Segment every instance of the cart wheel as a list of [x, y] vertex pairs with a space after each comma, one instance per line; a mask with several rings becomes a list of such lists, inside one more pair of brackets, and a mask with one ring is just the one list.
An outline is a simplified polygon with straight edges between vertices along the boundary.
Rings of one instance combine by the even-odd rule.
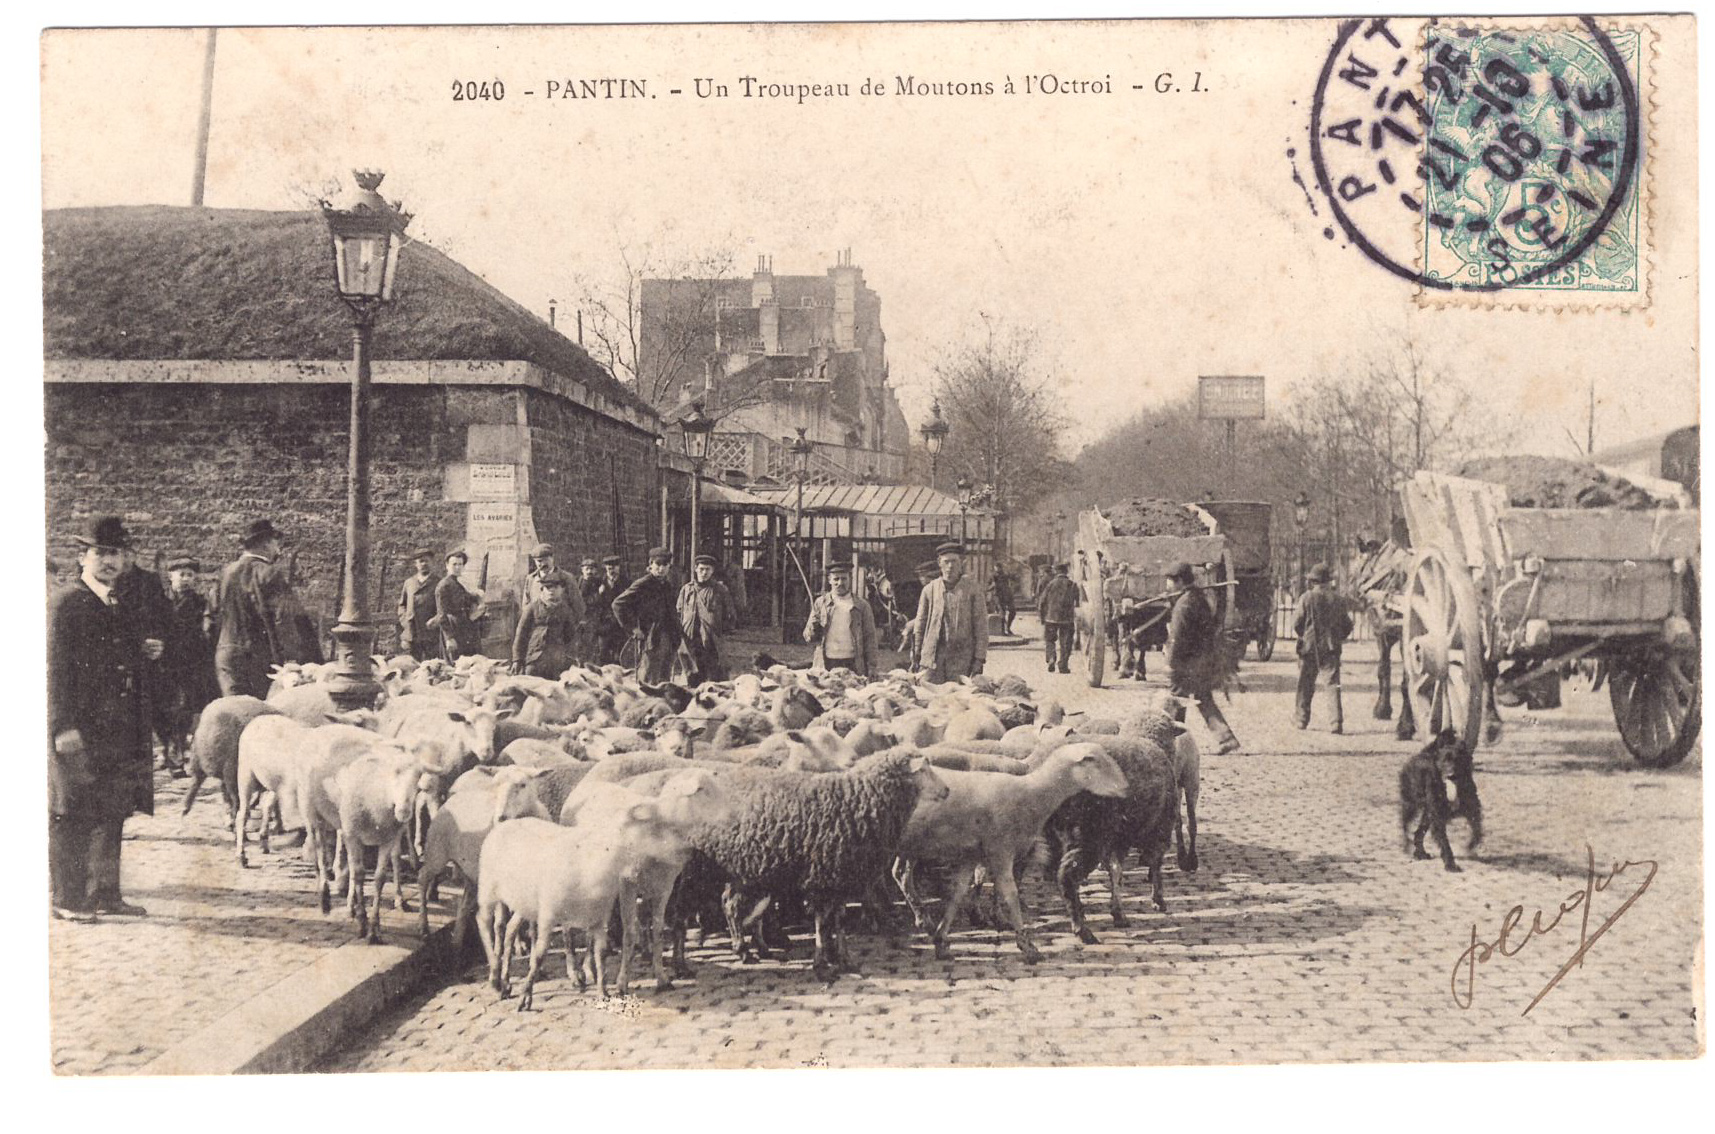
[[1092, 603], [1089, 638], [1086, 644], [1086, 659], [1089, 685], [1094, 688], [1101, 688], [1104, 676], [1106, 640], [1106, 620], [1102, 602]]
[[[1615, 653], [1607, 657], [1608, 682], [1615, 721], [1624, 744], [1638, 764], [1653, 768], [1665, 768], [1678, 763], [1686, 756], [1699, 734], [1701, 691], [1699, 648], [1696, 644], [1691, 649], [1680, 651], [1656, 647], [1627, 654]], [[1688, 574], [1686, 607], [1694, 635], [1699, 634], [1699, 615], [1695, 580]]]
[[1264, 620], [1255, 640], [1257, 660], [1261, 662], [1266, 662], [1270, 660], [1274, 652], [1276, 641], [1276, 620], [1272, 610]]
[[1474, 751], [1482, 736], [1483, 690], [1483, 651], [1482, 624], [1475, 587], [1464, 568], [1453, 569], [1439, 551], [1430, 549], [1418, 552], [1408, 578], [1402, 634], [1402, 651], [1408, 693], [1417, 722], [1432, 736], [1444, 728], [1453, 728], [1468, 751]]

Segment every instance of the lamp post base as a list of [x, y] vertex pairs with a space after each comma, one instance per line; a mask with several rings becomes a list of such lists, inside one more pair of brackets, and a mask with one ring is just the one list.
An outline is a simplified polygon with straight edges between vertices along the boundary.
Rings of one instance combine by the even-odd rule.
[[330, 631], [335, 643], [335, 668], [327, 683], [328, 695], [343, 712], [359, 708], [373, 708], [381, 689], [375, 679], [372, 655], [378, 629], [374, 624], [342, 621]]

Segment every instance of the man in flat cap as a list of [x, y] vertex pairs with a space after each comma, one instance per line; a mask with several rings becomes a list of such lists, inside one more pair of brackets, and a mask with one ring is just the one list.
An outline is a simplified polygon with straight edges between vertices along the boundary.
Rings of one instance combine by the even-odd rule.
[[541, 581], [539, 595], [522, 612], [516, 629], [511, 656], [514, 673], [557, 680], [573, 663], [574, 638], [579, 622], [573, 615], [566, 597], [566, 586], [560, 574], [548, 576]]
[[398, 603], [398, 623], [400, 631], [400, 650], [420, 662], [440, 656], [440, 644], [435, 630], [430, 624], [436, 613], [434, 593], [439, 580], [433, 569], [434, 552], [426, 546], [412, 551], [413, 574], [403, 582]]
[[737, 624], [737, 608], [725, 583], [715, 578], [717, 562], [713, 555], [699, 554], [693, 560], [693, 578], [682, 587], [678, 596], [677, 611], [690, 658], [691, 672], [687, 677], [690, 684], [725, 680], [728, 675], [720, 650], [721, 638]]
[[1079, 595], [1078, 585], [1069, 579], [1069, 563], [1055, 564], [1053, 575], [1042, 590], [1038, 603], [1038, 611], [1044, 630], [1044, 646], [1049, 672], [1068, 673], [1076, 608]]
[[618, 624], [639, 643], [637, 673], [639, 681], [659, 685], [671, 679], [674, 656], [682, 641], [681, 625], [675, 607], [675, 593], [670, 579], [671, 553], [664, 546], [649, 550], [647, 571], [627, 587], [611, 604], [611, 610]]
[[305, 660], [294, 645], [300, 635], [293, 618], [301, 609], [284, 564], [280, 563], [281, 537], [269, 519], [259, 519], [247, 526], [241, 541], [242, 554], [221, 571], [217, 600], [219, 632], [215, 654], [215, 666], [222, 696], [245, 694], [265, 699], [269, 688], [271, 667], [291, 660]]
[[87, 922], [98, 912], [139, 917], [146, 911], [124, 900], [119, 890], [122, 823], [132, 813], [153, 814], [153, 773], [148, 713], [140, 675], [146, 656], [139, 631], [113, 591], [132, 541], [119, 516], [102, 516], [75, 537], [80, 546], [80, 578], [56, 593], [50, 605], [48, 635], [49, 849], [52, 913], [62, 920]]
[[169, 606], [162, 667], [167, 735], [164, 739], [166, 763], [175, 776], [181, 776], [192, 723], [204, 707], [220, 695], [214, 669], [211, 613], [206, 599], [195, 587], [201, 567], [195, 558], [183, 554], [171, 557], [165, 565], [170, 585], [166, 596]]
[[586, 610], [594, 613], [599, 652], [596, 659], [603, 665], [617, 664], [628, 636], [627, 631], [614, 616], [613, 603], [628, 587], [623, 573], [621, 556], [609, 554], [602, 560], [602, 576], [593, 604], [586, 604]]
[[528, 579], [522, 607], [540, 596], [543, 583], [549, 578], [558, 578], [562, 583], [564, 594], [562, 601], [568, 604], [576, 619], [580, 621], [586, 616], [582, 595], [577, 581], [570, 572], [556, 566], [556, 557], [553, 545], [546, 542], [536, 544], [531, 556], [533, 567]]
[[[1194, 583], [1194, 571], [1189, 563], [1179, 562], [1170, 567], [1166, 578], [1177, 587], [1169, 619], [1169, 638], [1166, 650], [1171, 692], [1174, 696], [1195, 701], [1206, 724], [1218, 742], [1220, 755], [1236, 751], [1240, 745], [1216, 703], [1213, 690], [1224, 675], [1225, 664], [1220, 653], [1219, 630], [1212, 608]], [[1185, 706], [1176, 702], [1172, 711], [1176, 720], [1183, 721]]]
[[1341, 691], [1341, 657], [1344, 642], [1354, 627], [1347, 606], [1332, 590], [1332, 573], [1326, 564], [1318, 563], [1306, 574], [1309, 587], [1301, 598], [1294, 620], [1299, 671], [1295, 709], [1297, 728], [1308, 728], [1318, 673], [1326, 673], [1330, 694], [1330, 731], [1335, 734], [1343, 733], [1343, 709]]
[[937, 560], [940, 576], [926, 584], [920, 597], [917, 616], [919, 628], [919, 668], [925, 672], [927, 681], [938, 683], [956, 681], [963, 677], [981, 674], [985, 663], [988, 644], [986, 602], [984, 593], [965, 572], [964, 549], [961, 544], [948, 542], [937, 547]]
[[804, 641], [815, 645], [812, 667], [829, 670], [844, 668], [864, 676], [875, 673], [877, 637], [873, 608], [865, 599], [853, 593], [851, 586], [851, 567], [836, 562], [827, 569], [828, 589], [815, 599], [803, 632]]

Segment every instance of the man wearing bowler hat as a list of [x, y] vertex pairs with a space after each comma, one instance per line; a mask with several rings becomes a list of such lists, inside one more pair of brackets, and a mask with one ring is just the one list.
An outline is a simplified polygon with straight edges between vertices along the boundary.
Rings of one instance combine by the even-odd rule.
[[[1223, 676], [1224, 663], [1220, 653], [1219, 630], [1213, 610], [1194, 584], [1194, 571], [1189, 563], [1179, 562], [1170, 567], [1166, 578], [1179, 588], [1171, 608], [1167, 654], [1171, 695], [1195, 701], [1206, 724], [1217, 740], [1220, 755], [1237, 751], [1240, 745], [1216, 703], [1213, 690]], [[1172, 710], [1175, 720], [1183, 721], [1185, 705], [1176, 701]]]
[[640, 644], [636, 665], [639, 682], [661, 684], [671, 679], [674, 656], [682, 641], [681, 625], [675, 608], [675, 593], [670, 579], [671, 554], [666, 547], [655, 547], [648, 552], [648, 570], [611, 602], [611, 610], [618, 624]]
[[726, 680], [727, 672], [720, 650], [721, 638], [737, 624], [737, 608], [725, 583], [715, 578], [717, 562], [712, 555], [698, 554], [693, 560], [693, 578], [680, 589], [677, 602], [677, 612], [690, 659], [691, 673], [687, 676], [690, 684]]
[[872, 675], [876, 665], [876, 626], [872, 608], [865, 599], [854, 594], [851, 588], [851, 567], [836, 562], [827, 568], [828, 590], [814, 600], [803, 634], [805, 642], [815, 644], [812, 667], [830, 670], [844, 668], [864, 676]]
[[982, 674], [988, 645], [986, 602], [984, 593], [965, 572], [963, 545], [949, 542], [937, 547], [937, 559], [940, 575], [925, 586], [920, 597], [917, 617], [919, 664], [929, 682], [939, 683], [958, 681], [961, 677]]
[[412, 552], [413, 574], [403, 582], [398, 603], [398, 623], [400, 630], [400, 649], [418, 661], [423, 661], [440, 656], [440, 644], [435, 629], [430, 624], [436, 613], [435, 592], [439, 577], [433, 572], [434, 552], [426, 546]]
[[90, 922], [99, 913], [140, 917], [146, 911], [124, 900], [119, 887], [122, 823], [132, 813], [153, 814], [153, 774], [148, 714], [139, 674], [147, 656], [161, 657], [160, 644], [146, 652], [139, 630], [112, 591], [131, 545], [130, 536], [117, 516], [102, 516], [75, 538], [81, 546], [79, 579], [56, 593], [50, 606], [48, 639], [49, 847], [52, 913], [63, 921]]
[[1343, 709], [1341, 693], [1341, 658], [1344, 641], [1352, 631], [1352, 620], [1346, 605], [1331, 589], [1332, 573], [1326, 564], [1318, 563], [1307, 574], [1309, 588], [1301, 598], [1294, 622], [1299, 670], [1295, 708], [1297, 728], [1308, 728], [1318, 673], [1326, 673], [1330, 694], [1330, 731], [1335, 734], [1343, 733]]
[[241, 539], [243, 550], [239, 558], [222, 569], [218, 590], [219, 632], [215, 654], [215, 666], [222, 696], [245, 694], [265, 699], [270, 685], [270, 667], [295, 659], [293, 645], [300, 633], [292, 623], [294, 614], [301, 609], [284, 566], [280, 561], [281, 535], [267, 518], [250, 523]]

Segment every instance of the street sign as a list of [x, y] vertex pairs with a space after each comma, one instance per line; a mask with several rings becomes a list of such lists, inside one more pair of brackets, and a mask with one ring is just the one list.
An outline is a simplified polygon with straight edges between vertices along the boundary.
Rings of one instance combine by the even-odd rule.
[[1203, 419], [1264, 419], [1264, 378], [1260, 376], [1200, 376], [1199, 381], [1199, 417]]

